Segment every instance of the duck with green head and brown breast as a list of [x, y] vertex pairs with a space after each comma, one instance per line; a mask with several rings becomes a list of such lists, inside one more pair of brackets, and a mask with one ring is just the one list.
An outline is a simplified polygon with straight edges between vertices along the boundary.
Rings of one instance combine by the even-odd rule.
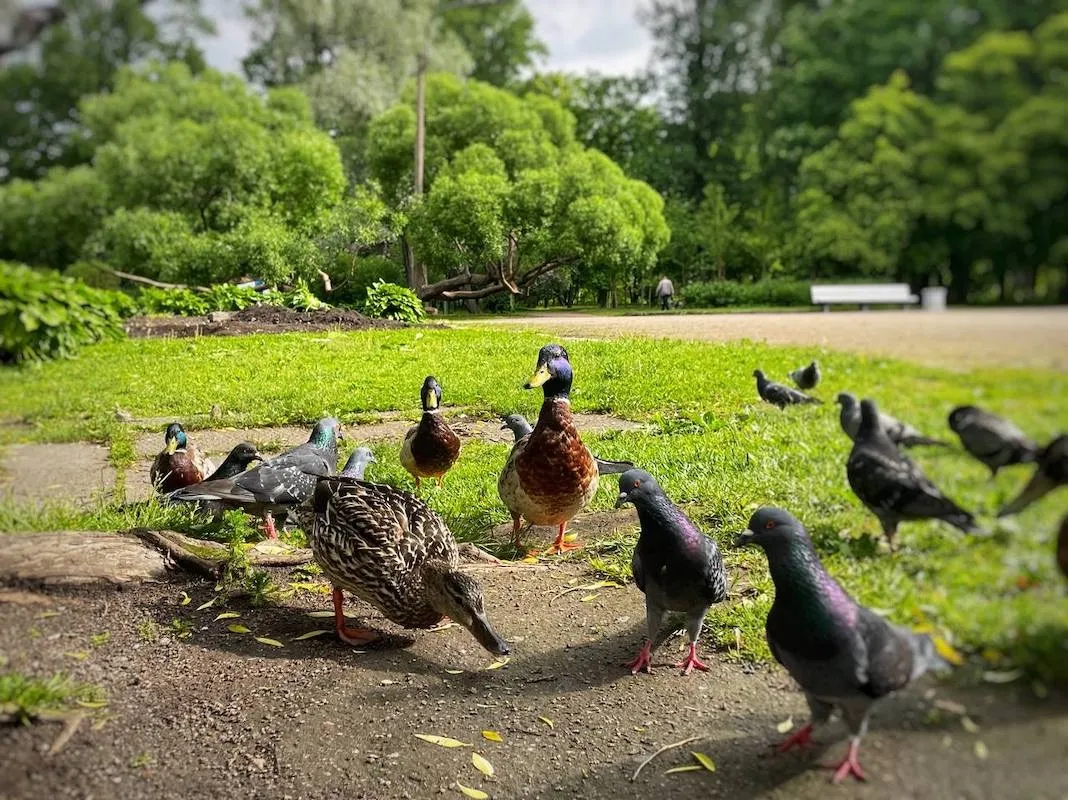
[[165, 494], [199, 483], [216, 470], [214, 464], [200, 453], [188, 439], [187, 434], [178, 422], [169, 424], [165, 431], [165, 447], [154, 459], [150, 473], [151, 482], [159, 492]]
[[441, 415], [442, 387], [434, 376], [427, 376], [421, 390], [421, 401], [423, 412], [419, 424], [409, 429], [401, 446], [400, 458], [402, 465], [415, 479], [416, 489], [420, 488], [421, 478], [434, 478], [440, 487], [444, 475], [457, 461], [461, 447], [460, 439]]
[[513, 541], [518, 545], [522, 518], [535, 525], [550, 525], [557, 527], [557, 537], [546, 554], [553, 554], [579, 547], [576, 543], [564, 541], [567, 524], [585, 507], [595, 494], [598, 481], [598, 468], [593, 454], [581, 440], [572, 418], [570, 396], [573, 374], [567, 351], [559, 344], [548, 344], [540, 350], [535, 373], [525, 385], [527, 389], [542, 387], [544, 398], [535, 429], [515, 443], [498, 481], [498, 493], [513, 517]]

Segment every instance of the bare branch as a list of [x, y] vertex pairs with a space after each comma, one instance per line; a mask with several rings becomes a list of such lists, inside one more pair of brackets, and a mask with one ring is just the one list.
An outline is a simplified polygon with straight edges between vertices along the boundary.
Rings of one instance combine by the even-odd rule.
[[185, 284], [175, 283], [168, 283], [121, 271], [100, 264], [99, 269], [106, 271], [122, 279], [162, 289], [191, 289], [198, 292], [205, 292], [209, 291], [208, 287], [198, 286], [190, 286]]

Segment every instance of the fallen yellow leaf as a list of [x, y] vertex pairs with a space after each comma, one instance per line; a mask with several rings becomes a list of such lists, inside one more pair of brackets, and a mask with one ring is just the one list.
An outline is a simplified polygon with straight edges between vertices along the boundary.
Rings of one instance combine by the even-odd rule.
[[448, 748], [466, 747], [471, 745], [455, 739], [448, 737], [430, 734], [425, 734], [415, 733], [415, 737], [427, 742]]
[[776, 725], [777, 730], [780, 734], [784, 734], [788, 732], [793, 729], [794, 725], [792, 715], [784, 721]]
[[505, 666], [509, 661], [509, 657], [504, 657], [492, 663], [485, 668], [487, 670], [495, 670]]
[[1009, 670], [1007, 671], [985, 671], [982, 676], [983, 680], [990, 683], [1000, 684], [1005, 683], [1010, 683], [1019, 679], [1024, 673], [1020, 670]]
[[108, 705], [107, 701], [93, 701], [80, 700], [76, 701], [76, 704], [84, 708], [91, 709], [100, 709], [105, 707]]
[[241, 616], [240, 613], [234, 612], [222, 612], [215, 617], [214, 621], [237, 618]]
[[584, 596], [580, 598], [580, 602], [589, 602], [595, 599], [600, 596], [599, 593], [593, 593]]
[[234, 633], [243, 634], [250, 633], [250, 629], [243, 625], [239, 624], [233, 624], [228, 626], [228, 630]]
[[988, 758], [989, 754], [988, 747], [980, 740], [976, 740], [974, 747], [974, 751], [977, 758], [984, 760]]
[[693, 757], [697, 760], [701, 767], [710, 772], [715, 772], [716, 768], [712, 759], [704, 753], [698, 752], [692, 752]]
[[538, 719], [546, 724], [550, 729], [554, 729], [554, 724], [553, 720], [547, 717], [543, 716], [539, 716]]
[[334, 611], [314, 611], [312, 612], [307, 612], [305, 615], [314, 618], [329, 618], [334, 617]]
[[671, 774], [696, 771], [701, 771], [705, 769], [703, 766], [696, 764], [690, 765], [676, 767], [666, 770], [664, 774]]
[[331, 633], [331, 630], [319, 629], [307, 632], [299, 636], [293, 638], [291, 641], [298, 641], [310, 639], [319, 636]]
[[457, 782], [457, 786], [461, 793], [474, 800], [489, 800], [489, 795], [486, 793], [480, 790], [466, 786], [458, 781]]
[[949, 663], [955, 666], [960, 666], [964, 663], [964, 659], [958, 651], [954, 648], [942, 636], [932, 636], [932, 641], [938, 654]]
[[279, 641], [275, 639], [267, 637], [255, 637], [255, 640], [263, 644], [264, 644], [276, 647], [283, 647], [284, 645]]
[[497, 742], [503, 742], [503, 739], [499, 733], [495, 731], [491, 730], [483, 730], [481, 733], [483, 737], [487, 740]]
[[204, 610], [214, 605], [218, 598], [219, 597], [214, 597], [197, 607], [195, 610], [198, 611]]
[[965, 731], [971, 734], [978, 734], [980, 730], [980, 726], [967, 716], [961, 716], [960, 721]]
[[464, 671], [460, 669], [447, 669], [444, 671], [448, 674], [455, 675], [463, 674]]
[[485, 758], [479, 754], [472, 752], [472, 763], [475, 768], [485, 775], [490, 777], [494, 776], [495, 772], [493, 765]]
[[180, 606], [186, 606], [191, 602], [191, 598], [187, 593], [183, 591], [182, 594], [182, 598], [180, 602]]

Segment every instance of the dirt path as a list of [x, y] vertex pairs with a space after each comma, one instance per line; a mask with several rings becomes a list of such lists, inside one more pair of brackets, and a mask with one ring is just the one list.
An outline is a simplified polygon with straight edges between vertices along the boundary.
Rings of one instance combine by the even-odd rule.
[[621, 336], [632, 335], [712, 341], [748, 339], [782, 345], [820, 346], [838, 350], [873, 353], [955, 369], [986, 366], [1039, 367], [1068, 372], [1068, 308], [1040, 308], [1032, 309], [1009, 309], [955, 310], [944, 313], [896, 311], [812, 313], [658, 314], [611, 316], [576, 313], [539, 313], [526, 316], [480, 319], [477, 324], [521, 326], [579, 336]]
[[[481, 570], [490, 617], [514, 646], [513, 659], [502, 669], [485, 671], [490, 660], [463, 629], [400, 634], [381, 648], [356, 652], [328, 636], [295, 642], [292, 638], [330, 623], [305, 613], [329, 607], [326, 595], [301, 592], [275, 607], [252, 609], [231, 603], [253, 635], [230, 633], [227, 620], [212, 622], [222, 607], [193, 611], [213, 595], [210, 583], [181, 580], [124, 591], [93, 589], [15, 595], [16, 603], [1, 603], [0, 652], [12, 668], [43, 674], [60, 668], [108, 690], [107, 723], [100, 729], [84, 723], [57, 756], [44, 755], [61, 730], [58, 725], [0, 729], [0, 798], [186, 798], [190, 797], [337, 798], [460, 797], [457, 780], [497, 798], [828, 797], [827, 772], [812, 768], [812, 758], [794, 754], [763, 759], [783, 719], [804, 720], [804, 700], [780, 669], [748, 669], [730, 662], [730, 653], [710, 653], [711, 672], [683, 678], [666, 665], [650, 676], [632, 677], [619, 665], [638, 648], [644, 610], [634, 587], [559, 592], [591, 580], [578, 566], [556, 564], [550, 568], [507, 571], [491, 566]], [[1037, 702], [1024, 686], [952, 689], [929, 681], [880, 707], [861, 754], [871, 781], [836, 791], [857, 798], [1061, 798], [1068, 792], [1068, 700], [1058, 695]], [[977, 736], [964, 731], [956, 716], [930, 720], [930, 690], [963, 704], [981, 728]], [[709, 738], [661, 755], [631, 783], [636, 765], [661, 746], [695, 735]], [[713, 757], [717, 772], [664, 773], [670, 767], [691, 763], [691, 749]], [[446, 750], [414, 738], [415, 733], [445, 734], [475, 746]], [[821, 735], [822, 749], [838, 756], [845, 730], [836, 723]], [[473, 750], [491, 760], [497, 777], [485, 778], [470, 765]], [[191, 638], [173, 639], [169, 625], [175, 618], [192, 622]], [[351, 610], [376, 627], [390, 627], [366, 607]], [[660, 662], [675, 660], [678, 639], [662, 648]], [[284, 648], [260, 644], [251, 635], [274, 637]], [[93, 648], [88, 637], [107, 631], [108, 642]], [[485, 741], [481, 730], [499, 731], [503, 743]], [[976, 755], [977, 740], [990, 752], [984, 760]], [[180, 606], [183, 591], [193, 600]]]

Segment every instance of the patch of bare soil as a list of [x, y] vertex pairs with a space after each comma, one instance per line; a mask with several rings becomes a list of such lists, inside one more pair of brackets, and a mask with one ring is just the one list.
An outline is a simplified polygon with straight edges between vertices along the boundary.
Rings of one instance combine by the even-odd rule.
[[[1054, 798], [1068, 793], [1065, 744], [1068, 740], [1068, 701], [1056, 692], [1039, 702], [1021, 685], [956, 689], [927, 682], [879, 706], [860, 754], [870, 782], [833, 790], [815, 758], [842, 753], [846, 731], [836, 722], [818, 734], [817, 752], [765, 758], [783, 720], [801, 724], [806, 714], [803, 698], [782, 670], [733, 664], [730, 652], [704, 652], [712, 670], [683, 678], [669, 666], [680, 654], [681, 638], [662, 647], [654, 674], [633, 677], [620, 665], [639, 648], [644, 615], [641, 595], [632, 587], [562, 592], [591, 581], [578, 566], [556, 562], [547, 568], [477, 567], [490, 617], [515, 650], [506, 667], [486, 671], [490, 659], [461, 627], [435, 632], [399, 632], [365, 605], [350, 606], [358, 621], [394, 634], [379, 646], [356, 651], [327, 635], [294, 642], [308, 631], [330, 628], [330, 620], [306, 616], [330, 608], [328, 595], [303, 591], [267, 608], [252, 609], [238, 601], [194, 611], [213, 596], [213, 583], [183, 577], [122, 591], [88, 588], [39, 591], [43, 601], [27, 602], [27, 592], [0, 593], [0, 651], [12, 669], [43, 676], [57, 669], [106, 688], [110, 700], [99, 730], [87, 719], [55, 756], [46, 754], [62, 732], [59, 724], [0, 728], [0, 795], [6, 799], [114, 797], [118, 800], [203, 797], [311, 798], [399, 798], [460, 797], [457, 782], [481, 789], [494, 798], [825, 798], [834, 793], [858, 798]], [[981, 731], [968, 734], [953, 714], [928, 722], [931, 688], [940, 697], [962, 703]], [[717, 771], [664, 774], [668, 768], [692, 763], [691, 750], [707, 753]], [[631, 781], [635, 768], [657, 748], [693, 736], [706, 738], [662, 754]], [[416, 732], [451, 736], [473, 746], [447, 750], [415, 738]], [[496, 777], [486, 778], [471, 766], [476, 751], [495, 766]], [[190, 638], [176, 639], [172, 619], [190, 623]], [[213, 621], [223, 609], [239, 612], [240, 619]], [[227, 631], [236, 620], [251, 629], [251, 635]], [[500, 744], [482, 738], [483, 729], [500, 733]], [[89, 637], [107, 631], [110, 638], [94, 647]], [[257, 642], [254, 636], [272, 637], [283, 647]], [[976, 756], [976, 741], [983, 741], [988, 757]]]
[[311, 332], [341, 329], [346, 330], [380, 329], [406, 327], [405, 323], [370, 318], [354, 310], [339, 308], [299, 311], [284, 307], [263, 305], [250, 307], [238, 312], [218, 312], [205, 316], [186, 317], [178, 316], [143, 316], [131, 318], [125, 325], [127, 334], [134, 338], [167, 337], [187, 337], [209, 335], [240, 335], [260, 333]]

